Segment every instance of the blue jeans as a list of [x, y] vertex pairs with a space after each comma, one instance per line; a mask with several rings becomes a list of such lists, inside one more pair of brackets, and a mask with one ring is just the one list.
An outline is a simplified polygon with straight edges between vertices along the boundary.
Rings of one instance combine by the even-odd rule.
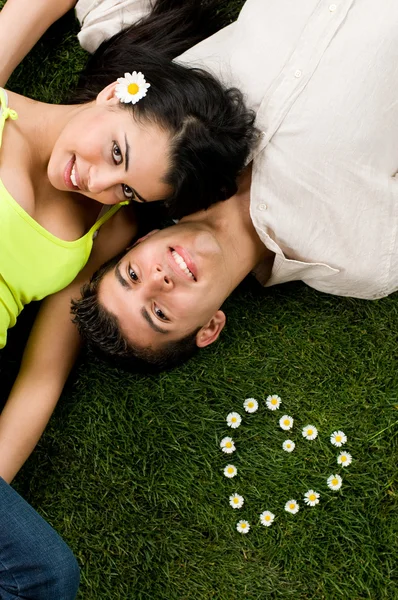
[[0, 477], [0, 600], [12, 600], [20, 598], [27, 600], [75, 600], [79, 583], [79, 570], [76, 560], [67, 545], [45, 520]]

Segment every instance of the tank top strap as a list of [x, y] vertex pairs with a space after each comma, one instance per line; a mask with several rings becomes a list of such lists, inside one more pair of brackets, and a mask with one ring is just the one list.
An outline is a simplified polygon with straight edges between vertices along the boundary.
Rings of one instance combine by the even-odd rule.
[[98, 219], [84, 237], [96, 237], [95, 233], [96, 234], [101, 226], [113, 216], [120, 208], [129, 204], [131, 200], [127, 200], [112, 206], [106, 207], [105, 211], [103, 208], [101, 211]]
[[2, 138], [4, 127], [5, 122], [7, 118], [11, 118], [13, 120], [17, 120], [18, 116], [15, 110], [8, 108], [8, 96], [6, 90], [0, 87], [0, 148], [2, 143]]

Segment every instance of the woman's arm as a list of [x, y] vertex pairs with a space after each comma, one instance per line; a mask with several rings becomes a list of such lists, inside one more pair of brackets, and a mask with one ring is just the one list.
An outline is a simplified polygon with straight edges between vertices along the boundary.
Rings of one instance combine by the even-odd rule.
[[10, 75], [47, 29], [53, 23], [76, 4], [76, 0], [8, 0], [0, 13], [0, 86], [4, 86]]
[[135, 227], [130, 219], [125, 217], [128, 207], [121, 210], [101, 228], [88, 263], [85, 268], [70, 286], [45, 300], [33, 327], [23, 358], [19, 373], [4, 409], [0, 417], [0, 476], [10, 482], [31, 453], [38, 441], [56, 405], [80, 347], [80, 339], [76, 328], [71, 321], [70, 310], [70, 302], [72, 298], [77, 298], [82, 285], [101, 264], [124, 249], [130, 242], [135, 232]]

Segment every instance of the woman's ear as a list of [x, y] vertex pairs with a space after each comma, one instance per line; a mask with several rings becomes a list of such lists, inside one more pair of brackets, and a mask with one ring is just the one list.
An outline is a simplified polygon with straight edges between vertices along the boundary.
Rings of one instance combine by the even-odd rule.
[[205, 347], [211, 344], [217, 340], [221, 332], [225, 325], [226, 321], [226, 317], [224, 311], [218, 310], [209, 321], [209, 322], [200, 329], [197, 334], [196, 339], [196, 343], [199, 348]]
[[96, 102], [97, 106], [114, 106], [119, 104], [120, 100], [116, 97], [115, 92], [116, 87], [118, 82], [113, 82], [107, 86], [97, 95]]

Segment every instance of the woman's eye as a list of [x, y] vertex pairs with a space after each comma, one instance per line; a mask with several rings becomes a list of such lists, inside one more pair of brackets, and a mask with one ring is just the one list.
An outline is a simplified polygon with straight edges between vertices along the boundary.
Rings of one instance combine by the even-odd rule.
[[129, 268], [128, 272], [129, 276], [132, 281], [138, 281], [138, 277], [135, 271], [131, 268]]
[[112, 151], [112, 157], [115, 163], [115, 164], [120, 165], [123, 161], [122, 154], [120, 148], [116, 142], [113, 142]]
[[133, 190], [128, 186], [126, 184], [122, 184], [122, 189], [124, 197], [129, 200], [133, 199], [135, 195]]
[[168, 319], [167, 317], [159, 307], [155, 306], [154, 311], [157, 317], [161, 319], [161, 320], [168, 321]]

